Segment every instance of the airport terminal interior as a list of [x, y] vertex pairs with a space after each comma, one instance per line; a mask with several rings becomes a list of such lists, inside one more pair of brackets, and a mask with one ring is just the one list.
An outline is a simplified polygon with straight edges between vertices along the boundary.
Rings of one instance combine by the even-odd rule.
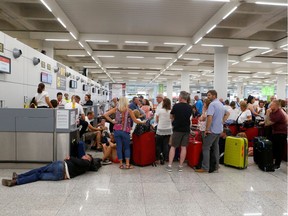
[[[181, 90], [189, 91], [193, 104], [195, 95], [205, 99], [209, 90], [215, 89], [223, 100], [235, 101], [237, 97], [241, 100], [251, 95], [260, 100], [269, 101], [272, 96], [287, 102], [288, 95], [287, 72], [287, 10], [288, 4], [285, 0], [19, 0], [0, 0], [0, 119], [0, 179], [11, 179], [14, 172], [19, 174], [53, 161], [62, 160], [69, 155], [72, 141], [78, 132], [75, 111], [62, 109], [26, 109], [35, 94], [39, 83], [44, 81], [51, 100], [55, 99], [57, 92], [80, 95], [82, 103], [86, 94], [90, 94], [95, 106], [91, 108], [95, 114], [95, 120], [110, 108], [110, 99], [124, 95], [129, 99], [141, 95], [157, 106], [157, 96], [170, 98], [174, 105]], [[210, 173], [197, 172], [185, 162], [183, 168], [179, 172], [177, 157], [172, 165], [172, 173], [166, 170], [167, 161], [162, 164], [146, 164], [142, 166], [133, 165], [133, 169], [119, 169], [119, 163], [104, 164], [98, 171], [90, 171], [69, 180], [57, 181], [41, 181], [10, 187], [0, 185], [0, 215], [43, 215], [158, 216], [283, 216], [288, 214], [287, 159], [287, 154], [279, 169], [269, 172], [262, 171], [255, 162], [253, 156], [248, 157], [247, 168], [241, 169], [221, 164], [217, 171]], [[86, 152], [97, 158], [103, 158], [103, 152], [94, 149], [86, 143]]]

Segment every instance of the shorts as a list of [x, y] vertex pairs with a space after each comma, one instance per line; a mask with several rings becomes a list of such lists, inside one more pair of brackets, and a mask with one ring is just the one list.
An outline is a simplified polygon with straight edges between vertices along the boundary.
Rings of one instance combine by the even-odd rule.
[[187, 146], [189, 143], [189, 134], [191, 133], [187, 132], [173, 132], [172, 137], [172, 146], [176, 148], [182, 146]]
[[89, 141], [93, 140], [93, 142], [96, 138], [96, 132], [86, 132], [85, 134], [84, 132], [85, 140], [85, 141]]

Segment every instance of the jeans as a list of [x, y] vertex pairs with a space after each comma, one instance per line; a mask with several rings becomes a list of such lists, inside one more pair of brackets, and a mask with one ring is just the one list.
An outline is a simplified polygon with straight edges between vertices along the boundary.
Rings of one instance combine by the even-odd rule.
[[43, 167], [38, 168], [34, 169], [22, 174], [19, 174], [17, 180], [17, 184], [20, 185], [37, 181], [42, 180], [48, 180], [52, 181], [63, 180], [64, 178], [64, 162], [62, 161], [55, 161]]
[[114, 136], [116, 143], [117, 155], [119, 160], [122, 160], [123, 158], [123, 146], [124, 148], [124, 156], [126, 159], [130, 159], [130, 134], [124, 131], [120, 130], [115, 130], [114, 132]]
[[156, 160], [160, 160], [160, 153], [164, 154], [163, 155], [164, 160], [167, 160], [168, 158], [168, 152], [169, 148], [168, 146], [170, 135], [156, 135]]
[[214, 150], [213, 151], [216, 161], [216, 169], [218, 169], [219, 163], [219, 148], [218, 141], [219, 143], [220, 134], [216, 134], [210, 133], [211, 134], [206, 134], [208, 135], [204, 137], [202, 149], [203, 155], [202, 168], [206, 170], [209, 170], [210, 162], [210, 148]]

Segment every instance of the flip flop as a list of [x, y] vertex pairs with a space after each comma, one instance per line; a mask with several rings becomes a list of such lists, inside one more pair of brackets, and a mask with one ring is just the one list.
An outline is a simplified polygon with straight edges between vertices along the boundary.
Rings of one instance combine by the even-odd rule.
[[123, 164], [119, 166], [120, 169], [124, 169], [124, 165]]
[[126, 169], [133, 169], [134, 167], [130, 164], [128, 165], [126, 165]]

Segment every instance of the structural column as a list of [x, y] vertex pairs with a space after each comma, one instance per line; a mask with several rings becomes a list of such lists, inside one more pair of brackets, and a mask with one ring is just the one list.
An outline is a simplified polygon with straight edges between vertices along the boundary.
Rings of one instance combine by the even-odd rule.
[[214, 88], [217, 92], [218, 94], [218, 98], [223, 98], [224, 100], [227, 98], [228, 80], [228, 47], [217, 47], [215, 48], [214, 61]]
[[190, 93], [190, 76], [189, 72], [183, 72], [185, 71], [181, 72], [181, 91], [186, 91]]
[[285, 100], [286, 98], [286, 76], [284, 75], [278, 75], [277, 80], [277, 92], [276, 90], [277, 99], [281, 99]]
[[173, 87], [173, 81], [171, 80], [167, 80], [166, 88], [167, 98], [169, 98], [172, 102]]
[[54, 53], [53, 44], [50, 42], [45, 42], [47, 41], [43, 42], [43, 50], [47, 51], [46, 52], [46, 55], [53, 59], [54, 59]]
[[243, 99], [244, 95], [244, 84], [242, 83], [237, 83], [237, 96], [240, 100]]

